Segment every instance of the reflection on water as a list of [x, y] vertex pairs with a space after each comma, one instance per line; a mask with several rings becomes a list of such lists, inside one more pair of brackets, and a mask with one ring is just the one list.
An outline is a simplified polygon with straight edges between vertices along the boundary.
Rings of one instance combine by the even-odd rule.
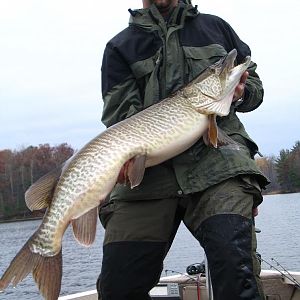
[[[292, 194], [265, 196], [264, 201], [260, 208], [259, 216], [256, 219], [256, 226], [262, 230], [258, 237], [258, 250], [264, 259], [270, 261], [272, 257], [276, 258], [283, 266], [290, 270], [300, 271], [299, 249], [300, 245], [300, 194]], [[82, 247], [75, 242], [70, 229], [65, 234], [63, 245], [63, 264], [62, 295], [95, 289], [95, 283], [101, 267], [102, 250], [103, 230], [99, 224], [98, 229], [98, 235], [95, 243], [89, 248]], [[5, 269], [13, 257], [37, 228], [41, 221], [27, 221], [14, 223], [0, 224], [0, 274], [2, 275]], [[204, 254], [198, 243], [185, 228], [181, 226], [170, 251], [165, 261], [164, 269], [173, 271], [184, 272], [187, 265], [203, 261]], [[40, 296], [31, 276], [29, 276], [15, 288], [9, 287], [4, 293], [0, 294], [0, 299], [9, 300], [31, 300], [42, 299]], [[267, 264], [262, 268], [268, 268]]]

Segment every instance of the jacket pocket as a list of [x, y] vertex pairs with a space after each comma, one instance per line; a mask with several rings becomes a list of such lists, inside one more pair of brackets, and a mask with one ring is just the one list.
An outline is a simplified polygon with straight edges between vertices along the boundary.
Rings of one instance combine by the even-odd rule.
[[183, 50], [185, 62], [185, 74], [187, 81], [191, 81], [208, 67], [226, 55], [227, 51], [220, 45], [216, 44], [211, 44], [211, 45], [200, 47], [191, 47], [183, 46]]
[[160, 61], [160, 49], [155, 55], [144, 60], [135, 63], [131, 65], [131, 68], [136, 80], [140, 93], [142, 99], [144, 99], [144, 109], [151, 105], [160, 100], [159, 90], [158, 73]]
[[261, 188], [255, 177], [250, 175], [240, 175], [239, 177], [241, 184], [242, 187], [245, 193], [253, 195], [253, 207], [257, 207], [259, 205], [263, 202], [263, 197], [261, 193]]
[[156, 64], [155, 62], [156, 54], [155, 56], [136, 62], [130, 66], [133, 73], [136, 79], [138, 80], [144, 77], [148, 74], [152, 73], [154, 69]]

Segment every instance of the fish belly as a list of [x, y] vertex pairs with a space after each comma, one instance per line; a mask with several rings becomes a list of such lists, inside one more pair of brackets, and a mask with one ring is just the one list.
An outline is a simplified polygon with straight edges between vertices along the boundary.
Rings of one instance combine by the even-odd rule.
[[147, 156], [146, 167], [150, 167], [161, 163], [180, 154], [188, 149], [199, 140], [206, 131], [208, 126], [208, 119], [206, 115], [201, 114], [197, 113], [197, 117], [194, 121], [189, 124], [181, 126], [180, 130], [178, 130], [179, 134], [174, 134], [173, 138], [168, 141], [161, 141], [161, 147], [151, 148], [147, 150]]

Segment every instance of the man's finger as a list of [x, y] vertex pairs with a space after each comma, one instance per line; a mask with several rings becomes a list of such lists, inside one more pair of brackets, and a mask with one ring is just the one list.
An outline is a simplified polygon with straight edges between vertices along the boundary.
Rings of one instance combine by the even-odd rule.
[[244, 93], [245, 85], [247, 79], [249, 75], [248, 71], [245, 71], [242, 75], [240, 81], [235, 90], [233, 98], [233, 102], [237, 101], [238, 100], [242, 97]]
[[253, 208], [252, 213], [254, 218], [255, 217], [258, 215], [258, 207], [254, 207], [256, 208]]

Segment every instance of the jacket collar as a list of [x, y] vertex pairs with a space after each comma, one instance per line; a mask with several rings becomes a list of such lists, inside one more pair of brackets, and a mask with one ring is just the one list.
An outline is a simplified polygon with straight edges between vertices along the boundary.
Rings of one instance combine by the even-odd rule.
[[[157, 26], [164, 27], [166, 26], [166, 21], [153, 3], [149, 8], [143, 9], [139, 9], [133, 10], [129, 9], [130, 15], [129, 25], [134, 25], [143, 28], [147, 30], [154, 30]], [[196, 17], [199, 13], [196, 5], [195, 7], [191, 4], [180, 0], [178, 6], [176, 6], [168, 19], [167, 24], [168, 28], [170, 26], [183, 25], [185, 18], [192, 18]]]

